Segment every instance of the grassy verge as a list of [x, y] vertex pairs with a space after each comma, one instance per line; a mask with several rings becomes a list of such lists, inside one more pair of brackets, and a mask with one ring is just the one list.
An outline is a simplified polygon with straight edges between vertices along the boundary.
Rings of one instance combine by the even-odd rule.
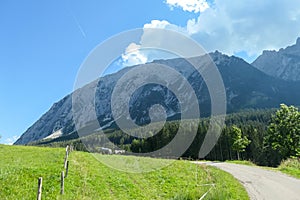
[[284, 161], [283, 161], [278, 168], [278, 170], [282, 172], [292, 176], [300, 179], [300, 160], [298, 159], [288, 159]]
[[296, 178], [299, 178], [300, 180], [300, 160], [298, 159], [288, 159], [283, 161], [282, 161], [280, 165], [276, 168], [272, 167], [258, 166], [253, 163], [250, 161], [241, 161], [243, 160], [237, 161], [239, 160], [225, 161], [228, 163], [240, 164], [244, 165], [261, 167], [261, 168], [269, 170], [278, 171], [279, 171], [286, 174]]
[[253, 162], [244, 160], [226, 160], [225, 162], [229, 163], [238, 164], [246, 165], [251, 166], [256, 166]]
[[[215, 168], [206, 166], [196, 165], [186, 161], [176, 161], [164, 168], [147, 173], [131, 173], [119, 171], [109, 167], [96, 160], [91, 154], [83, 152], [72, 152], [69, 157], [70, 167], [68, 176], [65, 180], [65, 194], [60, 197], [60, 174], [63, 169], [64, 149], [56, 148], [46, 148], [15, 146], [8, 146], [0, 145], [0, 199], [36, 199], [37, 183], [38, 177], [43, 176], [43, 188], [42, 199], [49, 199], [114, 199], [198, 199], [211, 188], [212, 188], [204, 199], [249, 199], [247, 193], [240, 183], [229, 174]], [[112, 162], [123, 159], [134, 159], [131, 157], [117, 156], [103, 156], [103, 159], [108, 160]], [[151, 159], [153, 165], [163, 160], [157, 159]], [[208, 184], [215, 184], [214, 188]], [[150, 159], [148, 158], [138, 158], [141, 159]]]

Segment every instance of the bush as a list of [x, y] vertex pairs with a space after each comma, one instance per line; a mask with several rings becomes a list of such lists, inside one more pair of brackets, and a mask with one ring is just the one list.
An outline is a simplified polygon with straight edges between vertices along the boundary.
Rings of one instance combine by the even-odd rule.
[[289, 158], [289, 159], [282, 161], [279, 167], [280, 168], [295, 168], [300, 170], [300, 158]]

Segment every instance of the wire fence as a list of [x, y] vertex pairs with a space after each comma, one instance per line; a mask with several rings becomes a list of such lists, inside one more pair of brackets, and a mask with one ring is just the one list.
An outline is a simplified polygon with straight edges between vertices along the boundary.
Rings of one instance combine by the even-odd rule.
[[[61, 173], [60, 186], [60, 194], [63, 195], [65, 191], [64, 187], [65, 183], [65, 179], [67, 178], [69, 169], [69, 161], [68, 159], [70, 154], [73, 150], [73, 146], [71, 145], [67, 145], [66, 147], [64, 161], [64, 169]], [[38, 181], [37, 199], [37, 200], [41, 200], [42, 198], [42, 186], [43, 178], [39, 176]]]

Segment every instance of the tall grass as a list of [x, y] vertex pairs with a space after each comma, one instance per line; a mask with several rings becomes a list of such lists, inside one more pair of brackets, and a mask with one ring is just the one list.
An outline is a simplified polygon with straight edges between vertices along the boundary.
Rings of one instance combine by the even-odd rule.
[[289, 159], [282, 161], [279, 167], [277, 168], [281, 171], [285, 173], [295, 177], [300, 178], [300, 158], [289, 158]]

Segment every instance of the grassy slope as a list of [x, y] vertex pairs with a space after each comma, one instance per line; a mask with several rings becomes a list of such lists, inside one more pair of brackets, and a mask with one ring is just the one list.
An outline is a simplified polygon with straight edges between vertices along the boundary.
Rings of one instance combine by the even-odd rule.
[[[70, 169], [68, 177], [65, 180], [65, 193], [62, 199], [173, 199], [199, 199], [210, 187], [201, 185], [214, 183], [217, 186], [209, 192], [205, 199], [248, 199], [247, 193], [241, 185], [230, 175], [224, 172], [214, 168], [197, 165], [184, 161], [177, 161], [165, 168], [147, 173], [128, 173], [115, 170], [104, 165], [99, 162], [90, 154], [82, 152], [72, 152], [69, 157], [70, 163]], [[37, 190], [37, 178], [43, 176], [43, 199], [61, 199], [59, 194], [60, 190], [60, 173], [63, 169], [64, 149], [15, 146], [6, 146], [0, 145], [0, 199], [35, 199]], [[127, 158], [119, 156], [105, 156], [104, 159], [118, 160]], [[158, 159], [152, 159], [153, 164], [162, 161]]]

